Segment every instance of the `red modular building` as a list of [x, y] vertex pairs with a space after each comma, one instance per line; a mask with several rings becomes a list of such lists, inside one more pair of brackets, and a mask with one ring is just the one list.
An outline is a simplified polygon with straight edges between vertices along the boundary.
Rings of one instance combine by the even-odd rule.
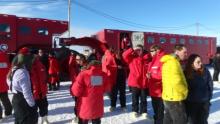
[[67, 21], [63, 21], [44, 19], [36, 18], [18, 17], [14, 15], [12, 15], [0, 14], [0, 49], [9, 52], [14, 52], [16, 51], [20, 48], [24, 46], [29, 46], [39, 48], [48, 49], [52, 48], [52, 36], [55, 34], [61, 34], [68, 30], [68, 23]]
[[[160, 45], [167, 53], [171, 53], [174, 45], [178, 43], [186, 44], [190, 55], [192, 53], [196, 53], [203, 57], [204, 63], [209, 63], [209, 59], [215, 54], [216, 50], [216, 37], [194, 36], [190, 35], [168, 34], [164, 33], [144, 32], [131, 31], [121, 30], [105, 29], [93, 35], [93, 38], [81, 38], [77, 39], [73, 38], [64, 38], [62, 42], [67, 45], [75, 45], [73, 44], [90, 46], [97, 49], [103, 53], [106, 48], [105, 47], [106, 44], [113, 47], [118, 51], [123, 49], [122, 43], [124, 38], [131, 41], [131, 45], [135, 46], [135, 44], [142, 44], [148, 50], [151, 45], [156, 44]], [[16, 52], [20, 48], [24, 46], [29, 46], [38, 48], [51, 49], [53, 44], [52, 38], [54, 34], [59, 35], [67, 31], [68, 27], [68, 21], [62, 21], [45, 19], [35, 18], [19, 17], [12, 15], [0, 14], [0, 50], [4, 50], [8, 52]]]
[[188, 55], [195, 53], [199, 54], [203, 59], [204, 63], [208, 64], [210, 59], [216, 52], [216, 37], [196, 36], [188, 35], [172, 34], [162, 33], [146, 32], [142, 32], [130, 31], [122, 30], [104, 29], [96, 34], [94, 37], [103, 43], [107, 43], [108, 45], [112, 46], [117, 50], [123, 49], [122, 48], [122, 44], [123, 40], [122, 39], [126, 37], [126, 38], [130, 40], [133, 45], [135, 44], [139, 44], [139, 43], [144, 45], [145, 49], [149, 50], [150, 46], [154, 45], [152, 44], [157, 44], [161, 46], [167, 53], [171, 53], [175, 44], [185, 44], [188, 49]]

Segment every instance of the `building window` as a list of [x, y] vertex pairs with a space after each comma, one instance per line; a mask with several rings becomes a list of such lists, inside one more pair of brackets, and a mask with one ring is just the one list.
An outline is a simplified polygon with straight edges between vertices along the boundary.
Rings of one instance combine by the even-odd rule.
[[27, 26], [20, 26], [19, 29], [19, 33], [24, 34], [30, 34], [31, 30], [31, 28]]
[[198, 44], [202, 44], [204, 42], [200, 39], [196, 42], [198, 42]]
[[0, 32], [10, 32], [10, 26], [7, 24], [0, 24]]
[[160, 38], [160, 43], [162, 44], [166, 42], [166, 39], [163, 37]]
[[206, 40], [204, 40], [204, 42], [207, 46], [209, 43], [209, 42], [206, 38]]
[[43, 35], [49, 35], [48, 29], [46, 28], [40, 28], [37, 30], [38, 34]]
[[185, 44], [185, 39], [183, 38], [180, 39], [180, 44]]
[[149, 44], [153, 44], [154, 42], [154, 37], [150, 36], [147, 38], [147, 43]]
[[194, 44], [194, 40], [193, 39], [189, 39], [189, 44]]
[[170, 41], [171, 44], [176, 44], [176, 38], [171, 38]]

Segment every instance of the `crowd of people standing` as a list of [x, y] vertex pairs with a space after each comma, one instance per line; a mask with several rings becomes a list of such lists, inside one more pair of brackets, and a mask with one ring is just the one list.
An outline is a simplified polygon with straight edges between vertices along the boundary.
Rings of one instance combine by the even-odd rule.
[[[110, 47], [104, 54], [100, 62], [96, 52], [87, 57], [81, 54], [71, 53], [68, 59], [68, 68], [70, 79], [72, 83], [70, 87], [70, 92], [75, 101], [74, 110], [76, 118], [73, 121], [73, 123], [86, 124], [90, 121], [94, 124], [100, 124], [104, 113], [104, 103], [103, 98], [105, 93], [108, 93], [111, 102], [109, 110], [112, 112], [116, 110], [117, 97], [119, 92], [120, 107], [122, 111], [127, 112], [126, 99], [126, 81], [131, 91], [132, 100], [131, 117], [134, 118], [141, 116], [149, 120], [153, 120], [155, 124], [207, 124], [208, 114], [209, 116], [210, 101], [213, 93], [213, 81], [217, 79], [219, 71], [215, 69], [214, 79], [212, 80], [210, 73], [202, 62], [202, 58], [196, 54], [187, 55], [187, 48], [182, 44], [176, 44], [171, 54], [165, 53], [160, 45], [152, 45], [147, 52], [142, 45], [138, 45], [131, 47], [130, 45], [119, 51], [115, 52], [114, 48]], [[0, 72], [1, 78], [0, 99], [5, 109], [4, 115], [8, 116], [12, 115], [12, 107], [14, 110], [15, 124], [36, 124], [38, 121], [38, 110], [43, 124], [48, 124], [49, 122], [47, 117], [48, 113], [48, 107], [47, 94], [48, 90], [59, 90], [60, 84], [59, 76], [60, 70], [59, 63], [53, 51], [46, 54], [41, 49], [37, 52], [31, 51], [28, 47], [23, 47], [10, 63], [5, 52], [0, 52]], [[153, 118], [147, 111], [147, 97], [150, 95], [154, 112]], [[8, 92], [9, 88], [13, 94], [12, 105], [8, 97]], [[0, 107], [0, 120], [3, 114], [1, 104]], [[181, 61], [185, 61], [184, 65]]]
[[[117, 95], [119, 93], [120, 106], [122, 111], [127, 111], [126, 104], [125, 86], [126, 84], [126, 76], [128, 76], [127, 81], [131, 90], [132, 98], [132, 111], [131, 115], [135, 118], [141, 116], [151, 120], [153, 119], [155, 124], [184, 124], [188, 123], [193, 124], [207, 124], [207, 121], [209, 113], [210, 101], [212, 97], [213, 87], [213, 82], [209, 72], [202, 62], [202, 58], [198, 54], [187, 55], [187, 48], [182, 44], [177, 44], [174, 48], [174, 52], [170, 54], [165, 53], [159, 45], [154, 45], [150, 47], [149, 52], [146, 52], [142, 46], [138, 45], [134, 47], [127, 47], [118, 53], [115, 53], [112, 47], [106, 51], [102, 59], [102, 69], [107, 76], [108, 81], [104, 81], [104, 75], [102, 80], [104, 85], [104, 83], [108, 82], [111, 88], [110, 97], [111, 102], [110, 111], [115, 111], [116, 107]], [[102, 110], [102, 114], [94, 117], [84, 117], [84, 114], [80, 115], [79, 113], [86, 110], [97, 111], [100, 109], [89, 108], [81, 107], [79, 106], [92, 105], [88, 102], [94, 103], [97, 99], [93, 99], [89, 91], [93, 88], [90, 81], [82, 80], [80, 74], [85, 73], [83, 69], [73, 81], [72, 91], [74, 96], [77, 96], [78, 110], [77, 108], [76, 116], [82, 120], [87, 120], [79, 123], [86, 123], [90, 120], [98, 119], [100, 121], [92, 121], [93, 124], [101, 123], [100, 118], [103, 116], [103, 105], [100, 110]], [[147, 111], [147, 96], [151, 97], [154, 114], [152, 118]], [[76, 88], [84, 88], [88, 90], [82, 90], [81, 94], [87, 94], [81, 98], [77, 92]], [[92, 101], [84, 102], [84, 98], [90, 99]], [[92, 75], [87, 75], [88, 77], [92, 78]], [[103, 101], [103, 96], [99, 98]], [[81, 78], [80, 82], [78, 78]], [[199, 115], [195, 113], [201, 113]], [[185, 64], [182, 63], [183, 60]]]

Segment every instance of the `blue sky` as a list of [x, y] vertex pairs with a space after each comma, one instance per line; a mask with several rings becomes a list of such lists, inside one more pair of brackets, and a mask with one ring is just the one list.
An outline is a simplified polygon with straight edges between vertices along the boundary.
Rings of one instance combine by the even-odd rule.
[[[218, 33], [220, 32], [220, 16], [219, 12], [220, 6], [220, 0], [72, 0], [71, 9], [71, 32], [72, 36], [80, 37], [81, 36], [93, 34], [98, 31], [105, 28], [119, 29], [141, 31], [147, 31], [160, 32], [181, 34], [185, 34], [196, 35], [196, 23], [199, 23], [199, 35], [212, 36], [218, 37]], [[68, 0], [0, 0], [0, 13], [17, 15], [19, 16], [36, 17], [52, 19], [67, 20], [67, 6]], [[102, 15], [108, 16], [107, 18]], [[77, 5], [76, 2], [80, 2]], [[130, 24], [124, 24], [128, 22]]]

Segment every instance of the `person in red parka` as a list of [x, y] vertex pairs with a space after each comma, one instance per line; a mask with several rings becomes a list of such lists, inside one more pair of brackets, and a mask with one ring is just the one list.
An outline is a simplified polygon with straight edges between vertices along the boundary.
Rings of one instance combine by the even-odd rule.
[[72, 90], [73, 94], [78, 97], [78, 103], [77, 110], [79, 118], [79, 124], [88, 124], [88, 121], [91, 120], [93, 124], [101, 124], [101, 117], [103, 116], [104, 110], [104, 101], [103, 96], [105, 91], [109, 91], [111, 90], [111, 86], [108, 82], [107, 76], [102, 70], [100, 61], [92, 60], [87, 67], [88, 68], [80, 72], [76, 79], [76, 80], [73, 85]]
[[116, 83], [117, 71], [117, 64], [115, 60], [116, 55], [115, 54], [113, 48], [108, 48], [110, 49], [106, 50], [104, 55], [102, 59], [102, 68], [103, 72], [105, 72], [107, 74], [109, 81], [110, 84], [114, 84]]
[[[9, 58], [7, 54], [8, 53], [6, 53], [2, 51], [0, 51], [0, 99], [5, 109], [5, 113], [4, 111], [5, 116], [8, 116], [12, 114], [12, 106], [10, 101], [8, 97], [8, 92], [9, 88], [6, 81], [7, 74], [10, 68]], [[2, 111], [2, 107], [0, 103], [0, 119], [2, 119], [2, 115], [3, 113]]]
[[[147, 114], [147, 103], [146, 99], [147, 95], [147, 86], [146, 73], [147, 67], [146, 69], [148, 58], [149, 60], [149, 54], [144, 55], [143, 52], [143, 46], [141, 45], [137, 45], [134, 49], [130, 48], [126, 50], [123, 54], [123, 58], [125, 62], [129, 65], [130, 72], [128, 78], [128, 86], [132, 87], [131, 88], [132, 94], [132, 115], [135, 117], [137, 117], [139, 113], [139, 109], [140, 110], [140, 114], [146, 118], [150, 117]], [[140, 105], [140, 109], [139, 106], [139, 98], [141, 102]]]
[[32, 65], [30, 74], [32, 83], [33, 96], [35, 100], [36, 105], [39, 109], [39, 114], [42, 119], [41, 120], [41, 124], [49, 124], [47, 117], [48, 113], [48, 108], [47, 91], [47, 72], [46, 68], [41, 62], [39, 58], [39, 56], [35, 55], [33, 58], [33, 63]]
[[162, 97], [161, 99], [162, 91], [162, 74], [161, 76], [162, 63], [160, 62], [161, 56], [162, 58], [165, 54], [163, 50], [158, 45], [154, 45], [150, 47], [150, 51], [152, 58], [152, 60], [149, 65], [148, 68], [147, 78], [149, 79], [149, 92], [152, 99], [152, 104], [154, 111], [154, 120], [155, 124], [163, 124], [164, 111], [164, 107]]
[[110, 96], [111, 104], [110, 110], [111, 112], [114, 111], [116, 109], [117, 99], [118, 94], [119, 94], [119, 98], [122, 111], [126, 112], [124, 111], [128, 110], [126, 108], [126, 70], [125, 70], [127, 65], [126, 64], [123, 60], [122, 57], [121, 53], [117, 53], [119, 54], [116, 54], [116, 60], [115, 58], [117, 65], [117, 75], [116, 82], [113, 87], [111, 93], [111, 98]]
[[79, 67], [76, 61], [76, 54], [73, 52], [71, 52], [71, 54], [69, 58], [69, 72], [70, 80], [73, 81], [74, 81], [76, 77], [79, 72]]
[[[88, 65], [86, 58], [83, 54], [79, 54], [76, 56], [76, 60], [77, 68], [78, 72], [79, 72], [80, 72], [86, 69], [87, 67], [87, 63]], [[72, 79], [72, 83], [70, 87], [70, 93], [72, 96], [75, 102], [74, 111], [75, 116], [72, 121], [72, 123], [78, 123], [79, 120], [78, 115], [77, 109], [78, 105], [78, 98], [79, 97], [75, 96], [74, 95], [71, 89], [72, 89], [72, 87], [76, 79], [75, 77], [73, 81]], [[76, 74], [78, 75], [79, 73]]]
[[58, 90], [56, 89], [60, 86], [57, 86], [59, 81], [59, 66], [58, 61], [55, 57], [55, 56], [54, 52], [50, 52], [49, 55], [49, 68], [48, 72], [49, 76], [49, 90]]

